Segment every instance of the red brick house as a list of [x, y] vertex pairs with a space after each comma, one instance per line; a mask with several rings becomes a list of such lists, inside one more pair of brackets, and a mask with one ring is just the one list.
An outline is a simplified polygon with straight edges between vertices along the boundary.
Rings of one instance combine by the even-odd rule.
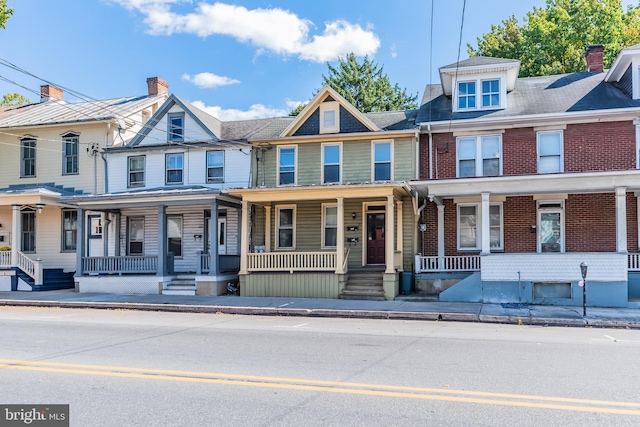
[[581, 262], [587, 263], [587, 304], [591, 306], [639, 306], [640, 297], [639, 260], [638, 208], [640, 192], [639, 150], [640, 146], [640, 44], [623, 50], [609, 71], [602, 68], [602, 45], [591, 45], [586, 53], [587, 71], [577, 73], [518, 79], [519, 60], [476, 57], [440, 68], [441, 85], [427, 85], [417, 119], [420, 126], [420, 181], [412, 183], [423, 203], [419, 233], [421, 238], [420, 254], [416, 258], [416, 286], [419, 291], [439, 294], [439, 300], [582, 305]]

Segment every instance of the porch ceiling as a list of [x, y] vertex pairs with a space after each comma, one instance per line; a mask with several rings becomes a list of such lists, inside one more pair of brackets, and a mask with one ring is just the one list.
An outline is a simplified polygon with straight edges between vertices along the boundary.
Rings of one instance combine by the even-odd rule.
[[69, 198], [69, 201], [81, 208], [99, 210], [107, 208], [114, 209], [145, 207], [170, 206], [180, 206], [201, 205], [215, 201], [220, 205], [235, 208], [241, 207], [239, 198], [224, 194], [221, 194], [217, 191], [201, 191], [174, 190], [169, 192], [158, 191], [156, 192], [135, 192], [116, 194], [106, 194], [91, 196]]
[[620, 171], [550, 174], [517, 176], [481, 177], [452, 179], [410, 182], [410, 186], [425, 198], [447, 198], [471, 196], [478, 196], [482, 193], [488, 193], [492, 195], [513, 196], [559, 193], [577, 194], [614, 192], [616, 187], [626, 187], [627, 191], [640, 191], [640, 169], [632, 171]]
[[369, 198], [393, 196], [397, 198], [411, 195], [411, 189], [405, 182], [399, 183], [359, 184], [329, 185], [331, 186], [302, 186], [267, 188], [235, 189], [228, 190], [228, 194], [240, 197], [245, 201], [252, 203], [261, 203], [289, 201], [314, 200], [318, 200], [335, 199], [339, 197], [348, 198]]

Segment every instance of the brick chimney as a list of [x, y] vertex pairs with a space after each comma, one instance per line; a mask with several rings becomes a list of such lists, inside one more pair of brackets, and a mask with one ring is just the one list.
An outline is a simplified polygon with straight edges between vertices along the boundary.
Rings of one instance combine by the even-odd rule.
[[148, 93], [149, 96], [154, 96], [162, 94], [167, 94], [169, 85], [166, 81], [159, 77], [152, 77], [148, 78], [147, 77]]
[[595, 44], [593, 45], [589, 45], [586, 50], [586, 58], [587, 72], [600, 72], [604, 71], [603, 59], [603, 55], [604, 47], [602, 44]]
[[63, 100], [63, 90], [54, 86], [48, 84], [46, 85], [40, 85], [40, 98], [41, 96], [40, 102], [45, 102], [51, 100]]

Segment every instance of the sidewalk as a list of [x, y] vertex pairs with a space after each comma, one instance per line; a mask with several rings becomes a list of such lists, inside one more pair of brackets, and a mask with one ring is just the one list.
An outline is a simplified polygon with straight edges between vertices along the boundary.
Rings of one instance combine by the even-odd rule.
[[475, 322], [533, 325], [592, 327], [607, 327], [640, 329], [640, 308], [587, 308], [587, 317], [582, 317], [582, 307], [440, 302], [423, 302], [409, 296], [399, 296], [395, 301], [377, 301], [330, 299], [243, 297], [230, 295], [218, 296], [127, 295], [94, 293], [77, 293], [71, 290], [36, 292], [0, 292], [0, 306], [60, 307], [66, 308], [120, 309], [179, 312], [293, 316], [418, 320]]

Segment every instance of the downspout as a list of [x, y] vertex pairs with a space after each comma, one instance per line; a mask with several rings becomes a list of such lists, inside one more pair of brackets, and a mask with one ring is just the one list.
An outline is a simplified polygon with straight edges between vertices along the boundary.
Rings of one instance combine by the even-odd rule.
[[416, 180], [420, 180], [420, 133], [418, 129], [415, 134], [416, 142], [416, 152], [415, 150], [416, 156], [416, 161], [415, 168], [416, 166], [415, 174], [415, 178]]

